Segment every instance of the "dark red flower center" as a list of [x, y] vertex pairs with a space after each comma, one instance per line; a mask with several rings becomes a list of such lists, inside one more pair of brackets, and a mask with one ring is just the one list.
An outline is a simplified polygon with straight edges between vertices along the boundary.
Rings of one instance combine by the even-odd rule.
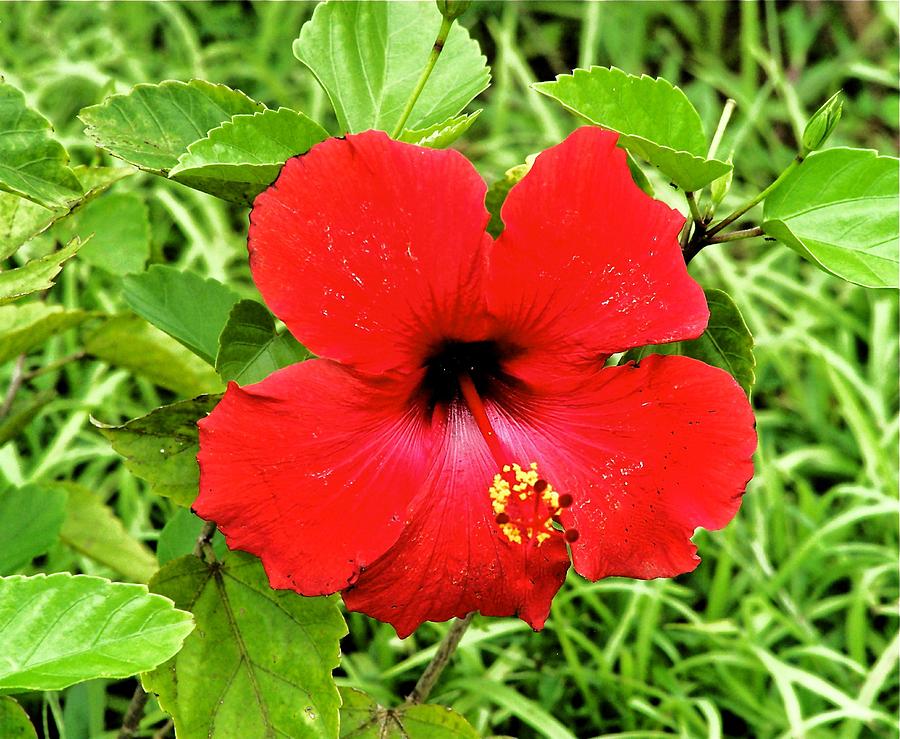
[[459, 378], [461, 374], [468, 374], [481, 397], [496, 399], [503, 384], [509, 382], [502, 369], [503, 362], [516, 354], [518, 349], [494, 340], [466, 342], [451, 339], [444, 341], [435, 348], [425, 365], [425, 376], [422, 387], [427, 397], [429, 410], [433, 410], [435, 406], [461, 400]]

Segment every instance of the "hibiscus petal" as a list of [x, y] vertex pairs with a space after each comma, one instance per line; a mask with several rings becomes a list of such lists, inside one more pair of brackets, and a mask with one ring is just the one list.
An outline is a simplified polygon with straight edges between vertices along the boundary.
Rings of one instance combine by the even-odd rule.
[[519, 616], [537, 630], [543, 626], [549, 612], [551, 600], [563, 582], [569, 566], [568, 552], [560, 537], [536, 546], [515, 544], [503, 538], [495, 521], [488, 490], [497, 468], [471, 415], [466, 408], [454, 403], [444, 419], [436, 421], [437, 442], [430, 471], [422, 493], [412, 505], [407, 528], [394, 546], [380, 559], [364, 571], [357, 582], [342, 595], [348, 608], [392, 624], [401, 638], [408, 636], [425, 620], [442, 621], [477, 610], [486, 616]]
[[527, 345], [553, 351], [558, 355], [591, 359], [637, 346], [695, 338], [705, 329], [709, 314], [702, 290], [688, 275], [676, 237], [685, 220], [678, 212], [644, 194], [633, 182], [622, 150], [616, 148], [617, 134], [594, 127], [576, 129], [564, 142], [539, 154], [528, 174], [511, 190], [501, 211], [505, 227], [491, 255], [488, 307], [515, 336], [527, 337]]
[[330, 360], [312, 360], [280, 370], [260, 383], [242, 388], [232, 382], [220, 404], [200, 424], [200, 494], [193, 507], [198, 516], [217, 522], [231, 548], [248, 551], [261, 558], [273, 587], [293, 589], [307, 596], [334, 593], [353, 581], [361, 569], [385, 552], [400, 535], [407, 506], [425, 479], [431, 431], [420, 410], [410, 403], [411, 381], [362, 378]]
[[289, 160], [274, 185], [257, 197], [252, 211], [249, 241], [253, 277], [269, 307], [312, 352], [372, 372], [419, 368], [435, 343], [444, 338], [477, 341], [487, 336], [483, 283], [491, 240], [484, 232], [489, 216], [484, 206], [486, 185], [469, 162], [456, 151], [430, 149], [393, 141], [381, 132], [372, 131], [319, 143], [307, 153]]
[[571, 550], [576, 571], [591, 580], [614, 575], [641, 578], [670, 577], [693, 570], [700, 561], [690, 540], [696, 527], [719, 530], [735, 516], [753, 470], [752, 455], [756, 445], [753, 414], [745, 393], [728, 373], [686, 357], [651, 355], [639, 364], [601, 369], [584, 380], [580, 389], [540, 396], [524, 395], [507, 399], [506, 412], [522, 421], [518, 426], [506, 425], [515, 435], [506, 442], [534, 458], [558, 492], [571, 494], [574, 503], [560, 516], [564, 525], [580, 532]]

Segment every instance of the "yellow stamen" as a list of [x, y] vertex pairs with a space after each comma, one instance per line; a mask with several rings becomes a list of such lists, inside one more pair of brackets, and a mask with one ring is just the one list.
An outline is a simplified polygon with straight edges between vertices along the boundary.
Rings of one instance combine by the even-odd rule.
[[[562, 536], [563, 532], [554, 527], [553, 522], [561, 511], [560, 495], [546, 479], [541, 478], [536, 461], [531, 463], [525, 468], [516, 463], [503, 465], [500, 472], [495, 475], [489, 490], [492, 508], [499, 528], [508, 541], [515, 544], [530, 543], [539, 546], [554, 536]], [[567, 496], [566, 506], [571, 503], [571, 496]]]

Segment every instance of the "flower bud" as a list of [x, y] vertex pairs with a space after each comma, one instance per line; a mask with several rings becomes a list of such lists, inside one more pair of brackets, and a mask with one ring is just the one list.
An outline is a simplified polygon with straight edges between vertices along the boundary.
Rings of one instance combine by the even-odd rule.
[[436, 4], [438, 9], [445, 19], [452, 21], [458, 18], [468, 9], [471, 4], [472, 0], [436, 0]]
[[804, 154], [817, 150], [826, 142], [840, 119], [842, 110], [842, 101], [840, 90], [827, 100], [810, 119], [805, 128], [802, 138], [802, 143]]

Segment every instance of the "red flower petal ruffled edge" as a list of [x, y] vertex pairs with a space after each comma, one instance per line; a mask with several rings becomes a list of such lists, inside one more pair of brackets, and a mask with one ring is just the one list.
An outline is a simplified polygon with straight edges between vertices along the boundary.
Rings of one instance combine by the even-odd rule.
[[571, 494], [574, 504], [562, 513], [562, 524], [581, 533], [571, 548], [575, 570], [592, 581], [612, 575], [644, 579], [675, 576], [693, 570], [700, 561], [691, 539], [696, 528], [720, 529], [734, 517], [753, 472], [752, 458], [757, 442], [753, 412], [746, 394], [727, 372], [686, 357], [650, 355], [638, 364], [604, 368], [583, 377], [580, 387], [570, 386], [538, 396], [525, 395], [512, 400], [509, 411], [528, 421], [518, 427], [518, 449], [536, 459], [557, 490]]
[[488, 309], [512, 335], [528, 336], [529, 346], [553, 352], [563, 361], [595, 360], [637, 346], [697, 338], [705, 329], [709, 314], [702, 288], [688, 275], [677, 238], [685, 220], [681, 214], [642, 192], [634, 183], [626, 163], [625, 152], [617, 147], [618, 134], [594, 127], [583, 127], [537, 156], [530, 171], [510, 191], [501, 211], [505, 227], [491, 255]]
[[419, 409], [407, 403], [416, 379], [362, 378], [330, 360], [311, 360], [279, 370], [261, 382], [243, 389], [232, 383], [212, 413], [200, 421], [200, 493], [193, 507], [200, 517], [217, 522], [230, 548], [245, 550], [260, 557], [273, 587], [293, 589], [304, 595], [331, 594], [354, 582], [362, 569], [392, 546], [405, 528], [406, 510], [425, 477], [431, 439]]
[[318, 143], [309, 152], [288, 161], [273, 186], [258, 196], [252, 210], [248, 244], [253, 277], [268, 306], [287, 326], [295, 337], [316, 354], [373, 374], [396, 369], [409, 372], [419, 368], [433, 344], [445, 337], [476, 341], [486, 337], [489, 323], [484, 304], [487, 257], [492, 240], [485, 230], [489, 217], [484, 205], [486, 185], [469, 161], [455, 150], [436, 150], [393, 141], [382, 132], [370, 131]]

